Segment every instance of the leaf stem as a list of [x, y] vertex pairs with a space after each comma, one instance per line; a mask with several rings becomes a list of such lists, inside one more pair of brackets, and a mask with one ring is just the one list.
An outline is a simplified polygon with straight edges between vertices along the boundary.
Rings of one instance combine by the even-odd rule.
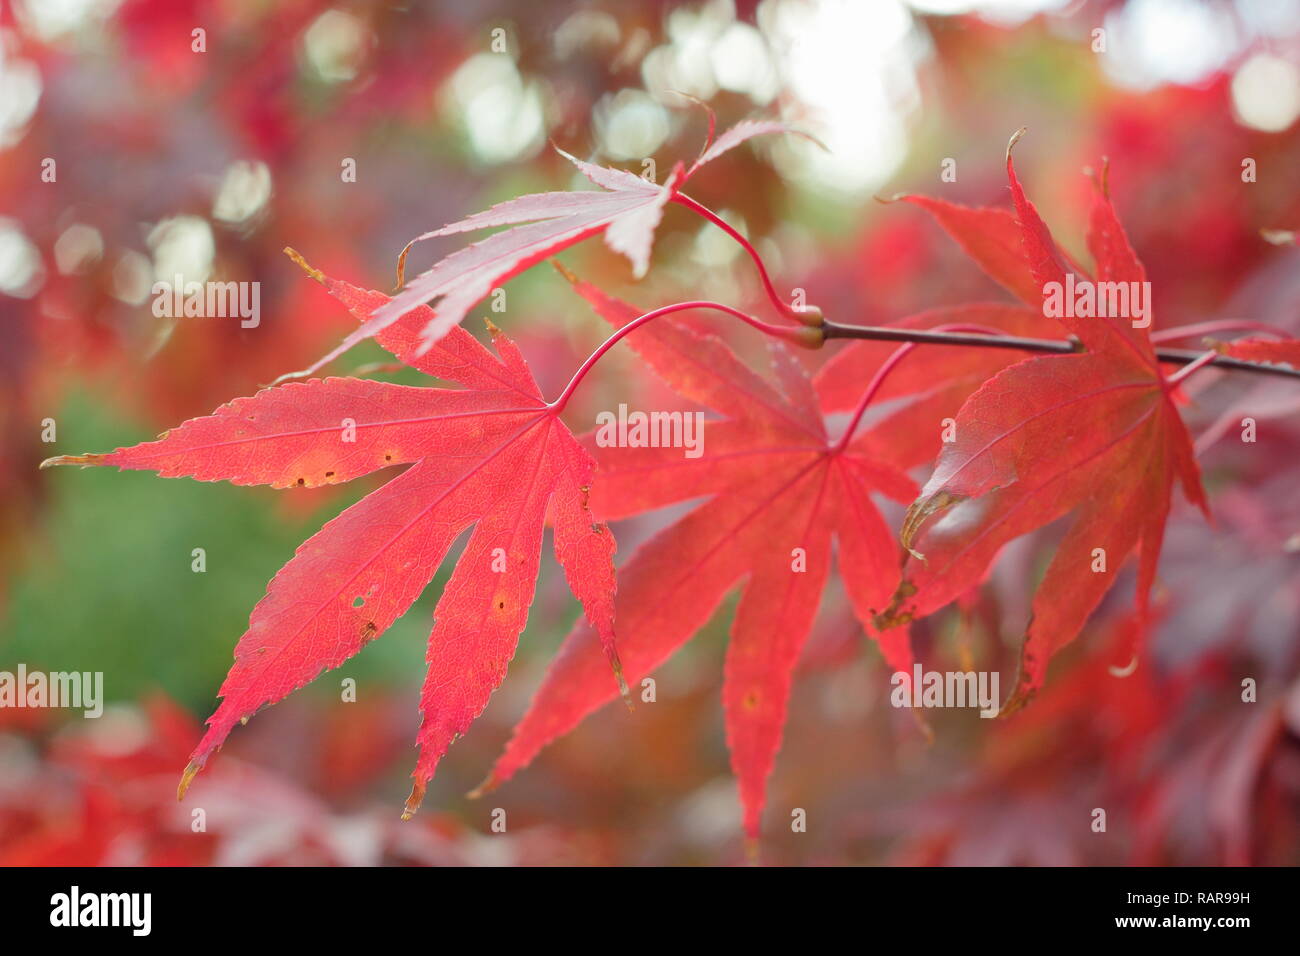
[[[834, 454], [842, 452], [856, 430], [867, 408], [891, 372], [917, 345], [934, 340], [928, 337], [921, 340], [909, 340], [891, 354], [887, 360], [877, 369], [857, 405], [841, 437], [830, 450]], [[960, 325], [954, 324], [941, 326], [925, 331], [937, 335], [952, 335], [958, 338], [975, 340], [973, 344], [986, 345], [978, 339], [992, 337], [998, 339], [1003, 338], [999, 330], [977, 325]]]
[[741, 233], [715, 213], [702, 204], [683, 193], [677, 192], [671, 201], [689, 209], [712, 223], [725, 232], [743, 247], [755, 264], [768, 297], [776, 309], [784, 316], [806, 324], [810, 319], [814, 319], [820, 314], [814, 309], [801, 311], [786, 303], [778, 294], [773, 284], [763, 261], [756, 249]]
[[[855, 339], [1012, 349], [1038, 353], [1059, 354], [1070, 354], [1082, 350], [1078, 341], [1068, 340], [1038, 339], [1013, 336], [972, 335], [931, 330], [918, 330], [883, 327], [842, 325], [826, 320], [822, 326], [826, 339]], [[1216, 354], [1212, 360], [1203, 364], [1223, 369], [1300, 379], [1300, 370], [1278, 365], [1267, 365]], [[1200, 361], [1206, 353], [1197, 350], [1160, 348], [1155, 350], [1157, 359], [1162, 363], [1184, 365]]]
[[635, 330], [661, 316], [693, 309], [708, 309], [728, 314], [769, 335], [806, 346], [820, 345], [822, 340], [820, 329], [780, 326], [767, 323], [725, 304], [706, 300], [695, 300], [667, 305], [641, 315], [619, 328], [584, 361], [558, 398], [547, 406], [556, 413], [562, 410], [584, 377], [607, 352], [623, 338]]
[[1176, 386], [1198, 369], [1208, 364], [1219, 354], [1215, 350], [1209, 350], [1165, 379], [1166, 386], [1172, 388]]

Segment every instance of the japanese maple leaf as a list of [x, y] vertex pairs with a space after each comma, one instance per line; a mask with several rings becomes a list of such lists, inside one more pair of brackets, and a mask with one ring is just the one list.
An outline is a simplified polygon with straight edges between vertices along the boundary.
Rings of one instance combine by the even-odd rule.
[[776, 121], [744, 121], [712, 141], [712, 114], [705, 149], [689, 169], [678, 163], [661, 186], [629, 172], [586, 163], [560, 150], [599, 190], [532, 194], [505, 201], [474, 215], [418, 236], [402, 251], [402, 264], [411, 246], [423, 240], [498, 226], [512, 226], [444, 257], [410, 283], [331, 352], [302, 373], [308, 375], [408, 313], [412, 308], [438, 298], [438, 310], [425, 323], [419, 348], [423, 350], [460, 323], [470, 308], [502, 283], [539, 262], [601, 231], [608, 247], [628, 258], [638, 279], [647, 271], [654, 234], [666, 206], [690, 176], [705, 164], [754, 136], [787, 130]]
[[[840, 573], [859, 619], [868, 622], [872, 608], [882, 607], [898, 578], [896, 541], [869, 496], [878, 491], [900, 501], [911, 500], [916, 485], [900, 470], [861, 453], [862, 436], [840, 450], [828, 438], [808, 376], [784, 345], [772, 345], [776, 387], [744, 365], [722, 341], [697, 329], [691, 322], [660, 319], [632, 333], [627, 341], [653, 370], [680, 394], [725, 416], [705, 423], [704, 454], [692, 460], [679, 448], [599, 448], [586, 439], [599, 461], [601, 480], [591, 499], [594, 512], [610, 520], [693, 499], [707, 500], [641, 546], [619, 572], [619, 646], [628, 674], [639, 680], [667, 659], [703, 626], [732, 588], [742, 589], [726, 658], [723, 696], [727, 739], [744, 809], [744, 827], [751, 837], [758, 835], [766, 784], [780, 744], [793, 670], [812, 625], [831, 566], [832, 538], [838, 542]], [[485, 788], [496, 786], [529, 762], [540, 749], [614, 696], [600, 680], [600, 656], [589, 653], [592, 637], [586, 624], [572, 630]], [[640, 313], [587, 283], [576, 288], [613, 326], [621, 327]], [[881, 643], [885, 658], [896, 670], [911, 671], [907, 635], [892, 631]]]
[[[107, 465], [155, 471], [164, 476], [288, 488], [344, 482], [385, 467], [410, 463], [408, 469], [336, 517], [303, 544], [270, 583], [235, 651], [235, 662], [219, 692], [222, 699], [184, 774], [180, 794], [237, 723], [353, 656], [407, 610], [433, 576], [450, 546], [471, 524], [475, 528], [436, 607], [428, 648], [417, 765], [406, 814], [414, 812], [442, 754], [481, 712], [506, 673], [535, 591], [545, 519], [553, 523], [555, 552], [616, 674], [620, 674], [613, 634], [614, 541], [606, 526], [593, 519], [586, 503], [595, 463], [546, 403], [515, 344], [494, 328], [495, 355], [460, 327], [452, 330], [436, 347], [417, 355], [421, 332], [434, 315], [421, 305], [382, 331], [377, 340], [404, 363], [463, 388], [416, 388], [360, 379], [328, 378], [266, 389], [176, 427], [156, 440], [105, 454], [58, 457], [45, 464]], [[389, 298], [327, 277], [302, 265], [363, 322]]]
[[[1007, 709], [1025, 702], [1043, 682], [1051, 654], [1073, 639], [1114, 582], [1128, 554], [1139, 552], [1136, 601], [1140, 621], [1145, 621], [1175, 479], [1189, 499], [1209, 513], [1187, 430], [1175, 409], [1173, 388], [1160, 373], [1147, 328], [1134, 328], [1129, 318], [1061, 318], [1062, 323], [1081, 341], [1080, 354], [1031, 358], [1002, 370], [971, 395], [955, 418], [955, 440], [943, 446], [933, 473], [905, 518], [901, 538], [910, 555], [905, 558], [902, 584], [878, 625], [889, 626], [934, 612], [980, 582], [1004, 543], [1069, 514], [1073, 520], [1037, 590], [1021, 656], [1021, 674]], [[1043, 288], [1047, 282], [1064, 282], [1067, 271], [1080, 272], [1062, 256], [1018, 181], [1008, 147], [1007, 170], [1022, 242], [1024, 277], [993, 273], [988, 254], [975, 253], [976, 260], [1004, 283]], [[1102, 182], [1096, 183], [1087, 237], [1099, 281], [1145, 282], [1145, 271], [1130, 246]], [[978, 238], [969, 236], [966, 248], [977, 247]], [[979, 217], [970, 218], [969, 228], [979, 229]]]

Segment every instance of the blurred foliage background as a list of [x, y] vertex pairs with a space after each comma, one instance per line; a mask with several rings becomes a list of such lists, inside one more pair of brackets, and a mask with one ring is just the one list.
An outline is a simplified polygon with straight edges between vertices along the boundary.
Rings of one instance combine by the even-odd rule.
[[[1059, 241], [1080, 258], [1087, 182], [1080, 170], [1108, 156], [1115, 201], [1154, 284], [1157, 327], [1241, 316], [1300, 330], [1298, 253], [1264, 242], [1259, 231], [1300, 226], [1300, 4], [1289, 0], [822, 0], [375, 2], [333, 0], [13, 0], [0, 20], [0, 666], [104, 672], [109, 711], [96, 722], [59, 712], [0, 710], [0, 863], [731, 863], [744, 858], [717, 697], [729, 607], [658, 675], [659, 702], [636, 713], [601, 712], [487, 802], [463, 799], [502, 746], [578, 609], [547, 561], [519, 656], [484, 717], [445, 760], [415, 823], [396, 823], [412, 760], [425, 637], [446, 570], [384, 639], [240, 730], [180, 808], [171, 795], [253, 605], [296, 544], [378, 482], [291, 492], [163, 480], [147, 473], [37, 472], [43, 457], [130, 445], [310, 363], [346, 333], [351, 320], [280, 253], [291, 244], [326, 273], [387, 290], [397, 254], [410, 237], [521, 192], [582, 187], [550, 146], [637, 172], [694, 156], [706, 131], [702, 112], [679, 93], [710, 103], [723, 126], [750, 115], [780, 115], [819, 137], [826, 152], [793, 137], [738, 149], [693, 179], [691, 193], [749, 235], [779, 279], [843, 322], [876, 323], [997, 292], [923, 216], [872, 198], [917, 190], [972, 204], [1005, 204], [1004, 148], [1011, 131], [1028, 125], [1017, 165]], [[943, 714], [929, 745], [910, 717], [887, 706], [888, 675], [833, 589], [807, 654], [771, 790], [764, 858], [780, 863], [1296, 863], [1299, 788], [1300, 396], [1294, 386], [1209, 375], [1188, 410], [1218, 517], [1214, 528], [1176, 511], [1161, 571], [1163, 622], [1148, 661], [1121, 682], [1096, 662], [1128, 623], [1122, 602], [1108, 603], [1035, 706], [1009, 722]], [[670, 209], [644, 281], [596, 242], [563, 254], [570, 269], [647, 308], [689, 295], [763, 309], [752, 265], [721, 232]], [[982, 594], [920, 627], [916, 643], [926, 664], [1012, 660], [1032, 584], [1054, 542], [1050, 529], [1010, 548]], [[504, 314], [477, 308], [519, 341], [546, 393], [554, 394], [602, 337], [602, 326], [549, 269], [510, 282]], [[155, 317], [149, 287], [176, 277], [260, 282], [262, 322]], [[575, 431], [618, 402], [664, 394], [619, 350], [570, 406]], [[1243, 409], [1268, 424], [1255, 447], [1223, 438]], [[616, 527], [624, 556], [662, 518]], [[343, 375], [384, 357], [366, 344], [334, 366]], [[458, 244], [442, 239], [412, 254], [420, 269]], [[788, 807], [808, 809], [809, 833], [788, 833]], [[509, 833], [488, 834], [492, 807], [508, 808]], [[1241, 677], [1258, 680], [1259, 704], [1240, 703]], [[1096, 806], [1109, 808], [1108, 833], [1088, 829]], [[208, 832], [191, 833], [191, 806], [207, 810]], [[339, 701], [343, 677], [358, 680], [358, 702]], [[943, 161], [956, 160], [956, 182], [940, 181]], [[202, 547], [207, 571], [191, 571], [192, 549]]]

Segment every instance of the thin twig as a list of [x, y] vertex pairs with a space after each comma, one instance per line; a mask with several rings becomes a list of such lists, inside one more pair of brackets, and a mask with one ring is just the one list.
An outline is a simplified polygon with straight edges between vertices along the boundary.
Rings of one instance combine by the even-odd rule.
[[[841, 325], [826, 319], [822, 327], [826, 339], [853, 339], [1010, 349], [1037, 353], [1069, 354], [1081, 351], [1081, 344], [1073, 340], [1038, 339], [1014, 336], [998, 336], [885, 327]], [[1220, 355], [1207, 363], [1211, 366], [1223, 369], [1300, 379], [1300, 370], [1278, 365], [1262, 364]], [[1155, 350], [1157, 359], [1162, 363], [1187, 365], [1202, 359], [1205, 353], [1197, 350], [1160, 348]]]

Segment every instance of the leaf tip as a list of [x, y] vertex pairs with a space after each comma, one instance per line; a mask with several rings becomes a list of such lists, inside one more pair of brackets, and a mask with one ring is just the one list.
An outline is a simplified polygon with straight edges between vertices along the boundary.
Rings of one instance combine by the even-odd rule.
[[997, 714], [997, 719], [1003, 719], [1013, 714], [1028, 704], [1037, 692], [1037, 684], [1027, 673], [1027, 662], [1024, 648], [1022, 646], [1018, 672], [1012, 692]]
[[910, 506], [904, 518], [899, 537], [901, 545], [911, 555], [924, 563], [925, 556], [912, 547], [921, 527], [932, 515], [946, 510], [966, 499], [966, 496], [942, 490], [926, 497], [920, 498]]
[[88, 454], [84, 455], [58, 456], [46, 459], [40, 463], [39, 470], [44, 470], [55, 467], [67, 465], [94, 466], [103, 464], [107, 456], [103, 454]]
[[401, 291], [406, 283], [404, 277], [406, 260], [411, 249], [419, 240], [413, 239], [405, 245], [399, 254], [396, 265], [396, 284], [394, 288], [394, 294]]
[[1118, 678], [1126, 678], [1132, 675], [1137, 669], [1139, 662], [1139, 657], [1135, 652], [1127, 665], [1120, 667], [1113, 665], [1108, 665], [1108, 671], [1111, 676]]
[[487, 794], [492, 792], [498, 788], [502, 781], [493, 772], [477, 786], [466, 794], [466, 798], [472, 800], [476, 800]]
[[1091, 166], [1084, 166], [1083, 172], [1092, 182], [1094, 187], [1103, 199], [1107, 201], [1110, 199], [1108, 178], [1109, 174], [1109, 157], [1103, 155], [1101, 159], [1100, 170], [1096, 169]]
[[803, 130], [795, 129], [789, 129], [788, 132], [801, 138], [807, 140], [827, 154], [831, 154], [832, 150], [821, 139], [814, 135]]
[[406, 800], [401, 816], [402, 821], [408, 821], [414, 817], [424, 798], [428, 783], [417, 778], [414, 782], [411, 791]]
[[1027, 127], [1022, 126], [1012, 134], [1006, 149], [1006, 161], [1010, 165], [1012, 150], [1024, 135], [1027, 131]]
[[312, 374], [312, 370], [309, 369], [285, 373], [272, 380], [266, 387], [274, 387], [287, 381], [304, 378]]
[[195, 777], [203, 769], [203, 762], [192, 760], [187, 766], [183, 772], [177, 788], [177, 800], [182, 801]]
[[611, 648], [610, 653], [610, 661], [621, 698], [629, 712], [634, 712], [635, 708], [629, 687], [624, 675], [621, 663], [616, 651]]
[[282, 251], [309, 276], [321, 284], [326, 284], [326, 278], [324, 274], [310, 265], [301, 254], [291, 247], [287, 246]]
[[706, 115], [708, 127], [705, 141], [696, 160], [695, 166], [699, 165], [701, 160], [712, 146], [715, 139], [717, 118], [716, 113], [707, 102], [689, 93], [674, 89], [666, 92], [683, 98], [703, 110]]

